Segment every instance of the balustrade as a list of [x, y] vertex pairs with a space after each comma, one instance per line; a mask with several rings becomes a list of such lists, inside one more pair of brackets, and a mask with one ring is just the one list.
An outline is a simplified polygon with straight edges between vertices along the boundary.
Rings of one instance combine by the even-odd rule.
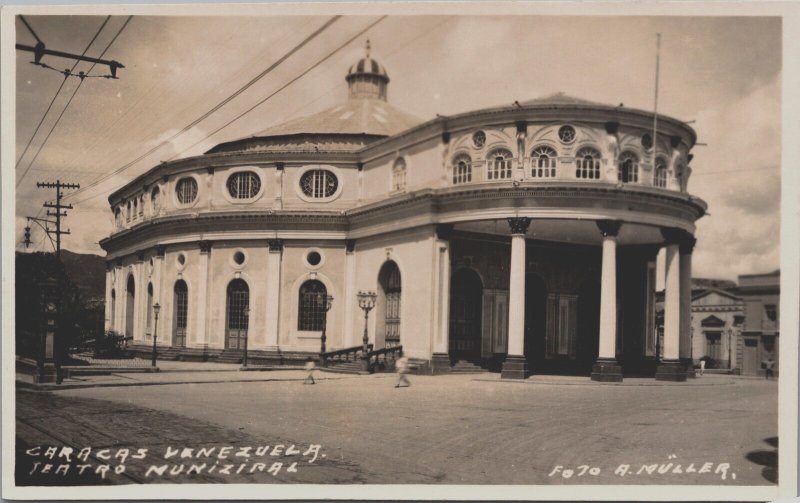
[[[364, 360], [363, 345], [356, 346], [320, 353], [320, 362], [321, 366], [326, 367], [330, 363], [337, 363]], [[373, 344], [368, 344], [368, 353], [372, 352]]]

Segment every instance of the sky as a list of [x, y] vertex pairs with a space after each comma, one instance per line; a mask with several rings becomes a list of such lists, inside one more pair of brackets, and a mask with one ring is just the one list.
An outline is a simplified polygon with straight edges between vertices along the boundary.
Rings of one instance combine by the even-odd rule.
[[[45, 217], [42, 203], [53, 198], [53, 190], [36, 188], [36, 181], [64, 181], [82, 184], [64, 202], [74, 204], [64, 224], [73, 234], [64, 237], [63, 249], [105, 255], [97, 243], [113, 229], [108, 194], [162, 161], [199, 154], [222, 142], [246, 136], [281, 122], [320, 111], [346, 99], [345, 71], [363, 55], [365, 39], [370, 38], [373, 57], [386, 67], [390, 77], [389, 102], [422, 120], [559, 93], [594, 101], [652, 111], [654, 103], [656, 33], [661, 34], [658, 112], [689, 122], [698, 134], [688, 192], [707, 201], [710, 213], [698, 221], [693, 266], [695, 277], [735, 279], [737, 275], [771, 271], [779, 267], [781, 112], [781, 19], [773, 17], [425, 16], [389, 16], [360, 36], [356, 36], [380, 16], [344, 16], [262, 79], [200, 123], [127, 168], [119, 170], [174, 135], [253, 78], [331, 18], [324, 16], [181, 17], [177, 16], [134, 16], [120, 33], [127, 16], [112, 16], [86, 54], [98, 56], [119, 32], [103, 58], [123, 62], [118, 79], [86, 78], [41, 150], [40, 146], [80, 81], [30, 63], [31, 53], [16, 51], [17, 243], [21, 243], [25, 216]], [[82, 54], [106, 16], [27, 16], [27, 20], [48, 48]], [[252, 111], [213, 135], [209, 134], [277, 90], [354, 36], [352, 42]], [[43, 232], [34, 227], [31, 251], [52, 249]], [[35, 39], [17, 18], [17, 42], [33, 46]], [[46, 56], [44, 61], [60, 69], [73, 66], [69, 60]], [[65, 82], [36, 136], [32, 136], [61, 83]], [[89, 74], [106, 74], [107, 70], [97, 65]], [[75, 69], [88, 71], [90, 63], [82, 63]], [[31, 138], [29, 150], [19, 158]]]

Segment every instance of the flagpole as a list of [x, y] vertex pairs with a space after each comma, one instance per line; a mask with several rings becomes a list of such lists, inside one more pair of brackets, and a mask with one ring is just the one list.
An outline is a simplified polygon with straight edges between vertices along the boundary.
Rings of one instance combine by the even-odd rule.
[[657, 33], [657, 46], [656, 57], [655, 80], [654, 105], [653, 130], [652, 162], [652, 172], [655, 180], [656, 151], [657, 149], [657, 138], [658, 116], [658, 102], [659, 80], [660, 52], [660, 33]]

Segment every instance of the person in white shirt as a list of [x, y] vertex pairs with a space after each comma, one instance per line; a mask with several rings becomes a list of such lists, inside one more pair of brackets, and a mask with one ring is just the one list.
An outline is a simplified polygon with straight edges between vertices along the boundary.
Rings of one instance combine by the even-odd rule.
[[315, 384], [314, 376], [313, 375], [315, 368], [315, 364], [312, 358], [308, 357], [305, 364], [304, 368], [307, 372], [307, 376], [303, 382], [303, 384]]
[[405, 387], [410, 387], [410, 382], [407, 377], [408, 369], [408, 357], [403, 356], [397, 360], [396, 365], [398, 376], [395, 388], [399, 388], [401, 383], [405, 383]]

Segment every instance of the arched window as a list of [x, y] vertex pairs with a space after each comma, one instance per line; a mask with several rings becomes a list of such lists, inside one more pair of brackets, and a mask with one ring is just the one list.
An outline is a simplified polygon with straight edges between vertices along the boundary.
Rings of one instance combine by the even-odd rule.
[[161, 204], [160, 195], [160, 189], [156, 185], [151, 192], [151, 210], [153, 215], [156, 215], [159, 209]]
[[153, 328], [153, 288], [152, 283], [149, 283], [147, 289], [147, 300], [146, 323], [146, 337], [151, 339]]
[[382, 319], [377, 321], [383, 321], [384, 342], [386, 347], [392, 347], [400, 344], [401, 312], [401, 278], [400, 271], [397, 265], [394, 261], [388, 261], [381, 269], [379, 276], [379, 284], [384, 301]]
[[657, 158], [655, 163], [654, 180], [654, 186], [662, 188], [665, 188], [666, 186], [667, 171], [666, 162], [663, 158]]
[[453, 184], [456, 185], [464, 183], [468, 183], [472, 181], [472, 164], [470, 156], [466, 154], [460, 154], [454, 158], [452, 163], [453, 169]]
[[134, 336], [134, 319], [135, 297], [135, 282], [133, 276], [129, 275], [127, 280], [126, 289], [125, 323], [125, 335], [132, 337]]
[[249, 325], [249, 288], [246, 282], [241, 279], [235, 279], [229, 283], [227, 291], [227, 320], [226, 347], [230, 349], [244, 349], [245, 342]]
[[186, 347], [186, 333], [188, 317], [188, 289], [186, 284], [183, 280], [179, 280], [175, 283], [174, 290], [174, 316], [173, 339], [173, 345], [177, 347]]
[[406, 162], [404, 158], [400, 157], [395, 160], [393, 167], [392, 174], [392, 191], [400, 191], [405, 189], [406, 181]]
[[338, 179], [334, 173], [328, 170], [322, 169], [313, 169], [305, 172], [300, 179], [300, 187], [304, 195], [310, 198], [319, 199], [329, 198], [336, 194], [339, 186]]
[[300, 286], [299, 295], [298, 320], [298, 330], [303, 331], [321, 331], [326, 320], [326, 308], [325, 310], [327, 291], [323, 283], [317, 280], [308, 280]]
[[498, 148], [491, 151], [487, 157], [487, 180], [508, 179], [512, 177], [512, 171], [513, 156], [510, 151], [504, 148]]
[[256, 173], [249, 171], [235, 173], [228, 178], [227, 187], [230, 195], [237, 199], [250, 199], [256, 196], [261, 189], [261, 181], [259, 177]]
[[583, 179], [600, 179], [600, 153], [595, 149], [591, 147], [583, 147], [576, 153], [576, 178]]
[[193, 202], [197, 198], [198, 186], [196, 180], [190, 177], [179, 179], [176, 185], [176, 193], [178, 200], [181, 204], [188, 204]]
[[109, 330], [115, 330], [115, 324], [116, 318], [115, 320], [116, 308], [116, 294], [115, 289], [111, 289], [111, 298], [110, 317]]
[[618, 179], [623, 183], [638, 183], [639, 160], [638, 157], [635, 153], [628, 151], [620, 153], [618, 161]]
[[535, 178], [552, 178], [556, 177], [557, 162], [558, 162], [556, 150], [548, 146], [538, 146], [532, 151], [531, 158], [531, 176]]

